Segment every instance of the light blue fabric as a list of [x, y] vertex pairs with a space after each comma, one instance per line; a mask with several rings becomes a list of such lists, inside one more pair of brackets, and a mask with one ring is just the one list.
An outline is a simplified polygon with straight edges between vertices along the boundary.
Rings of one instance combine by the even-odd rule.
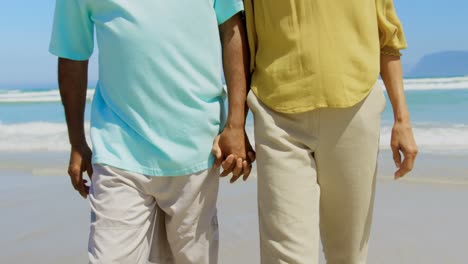
[[177, 1], [155, 0], [130, 1], [126, 0], [57, 0], [50, 52], [60, 57], [76, 60], [87, 60], [93, 52], [93, 36], [95, 28], [99, 52], [99, 78], [92, 106], [91, 123], [91, 135], [93, 146], [93, 163], [105, 164], [126, 170], [152, 176], [172, 176], [190, 174], [210, 168], [214, 160], [210, 152], [213, 140], [223, 127], [225, 118], [224, 107], [224, 93], [221, 77], [221, 55], [218, 26], [243, 9], [242, 0], [181, 0]]

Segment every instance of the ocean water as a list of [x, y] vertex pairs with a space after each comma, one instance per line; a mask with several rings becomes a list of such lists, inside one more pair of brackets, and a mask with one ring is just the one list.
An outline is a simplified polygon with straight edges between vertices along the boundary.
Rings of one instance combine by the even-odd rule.
[[[406, 95], [411, 114], [415, 136], [421, 152], [441, 154], [468, 154], [468, 77], [458, 77], [456, 78], [441, 78], [409, 79], [405, 80]], [[5, 152], [65, 151], [69, 149], [63, 111], [58, 90], [53, 88], [41, 89], [31, 89], [15, 90], [3, 88], [0, 91], [0, 151]], [[389, 145], [393, 118], [389, 100], [382, 116], [383, 120], [382, 125], [381, 149], [389, 149]], [[87, 129], [89, 129], [90, 102], [95, 90], [88, 89], [88, 101], [86, 113]], [[252, 133], [252, 118], [249, 114], [247, 125], [249, 133]]]

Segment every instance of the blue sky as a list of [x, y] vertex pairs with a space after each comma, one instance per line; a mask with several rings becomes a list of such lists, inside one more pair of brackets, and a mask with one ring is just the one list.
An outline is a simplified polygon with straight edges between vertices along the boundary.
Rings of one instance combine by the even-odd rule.
[[[55, 0], [42, 0], [38, 1], [24, 0], [2, 1], [0, 12], [0, 31], [2, 35], [0, 42], [0, 88], [27, 88], [56, 87], [56, 58], [47, 52]], [[399, 15], [404, 25], [409, 47], [404, 53], [404, 64], [415, 64], [422, 55], [433, 52], [445, 50], [468, 50], [468, 0], [394, 0]], [[97, 78], [96, 56], [94, 54], [90, 69], [90, 81], [94, 83]]]

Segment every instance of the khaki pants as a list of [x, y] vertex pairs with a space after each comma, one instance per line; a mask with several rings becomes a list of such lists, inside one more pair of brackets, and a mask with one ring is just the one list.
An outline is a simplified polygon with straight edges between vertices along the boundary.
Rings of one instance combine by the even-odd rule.
[[272, 111], [260, 102], [252, 92], [248, 95], [248, 104], [254, 115], [258, 176], [258, 197], [261, 249], [261, 263], [266, 264], [284, 263], [291, 264], [305, 264], [318, 263], [319, 237], [320, 232], [327, 264], [357, 264], [366, 262], [373, 207], [381, 115], [385, 105], [385, 99], [381, 87], [376, 85], [367, 98], [353, 107], [340, 109], [325, 108], [298, 114], [284, 114]]
[[88, 252], [90, 263], [141, 264], [139, 263], [213, 264], [217, 263], [218, 253], [218, 228], [216, 207], [219, 179], [218, 170], [212, 169], [191, 175], [170, 177], [149, 177], [139, 174], [123, 171], [109, 166], [95, 165], [90, 196], [90, 201], [92, 217]]

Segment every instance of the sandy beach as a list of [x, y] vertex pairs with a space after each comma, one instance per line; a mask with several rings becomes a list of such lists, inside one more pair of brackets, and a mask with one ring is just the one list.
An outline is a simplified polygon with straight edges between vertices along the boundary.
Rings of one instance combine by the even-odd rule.
[[[468, 258], [468, 206], [468, 167], [463, 161], [468, 157], [446, 157], [440, 156], [422, 155], [418, 162], [418, 169], [406, 179], [395, 182], [391, 178], [392, 167], [389, 158], [389, 153], [384, 151], [381, 155], [381, 166], [377, 190], [375, 215], [368, 263], [385, 264], [413, 264], [417, 263], [432, 264], [465, 264]], [[70, 264], [87, 262], [87, 246], [89, 209], [87, 201], [83, 200], [74, 192], [64, 172], [67, 158], [66, 153], [0, 153], [0, 178], [3, 183], [0, 187], [0, 207], [2, 212], [0, 246], [0, 263]], [[249, 264], [259, 263], [259, 255], [256, 206], [256, 174], [249, 181], [232, 185], [223, 180], [221, 185], [219, 201], [219, 218], [221, 233], [220, 264], [244, 263]]]
[[[0, 264], [88, 264], [87, 249], [91, 206], [72, 187], [67, 171], [70, 147], [68, 131], [62, 98], [69, 79], [83, 74], [66, 74], [69, 67], [58, 67], [57, 56], [87, 62], [87, 76], [75, 86], [87, 86], [84, 116], [85, 134], [90, 145], [91, 119], [95, 131], [103, 131], [99, 120], [109, 120], [108, 125], [126, 131], [116, 136], [101, 133], [113, 150], [125, 145], [132, 147], [149, 147], [147, 151], [129, 151], [139, 162], [161, 153], [166, 157], [184, 156], [183, 147], [195, 146], [190, 150], [202, 150], [181, 137], [198, 137], [205, 129], [190, 129], [206, 120], [212, 125], [223, 124], [216, 106], [223, 96], [226, 115], [232, 98], [232, 81], [238, 73], [233, 65], [241, 62], [232, 58], [234, 45], [237, 30], [226, 30], [233, 23], [226, 23], [233, 4], [238, 12], [242, 1], [209, 1], [202, 5], [193, 2], [147, 1], [144, 6], [154, 8], [154, 15], [130, 1], [90, 1], [75, 4], [78, 8], [65, 8], [70, 1], [2, 1], [0, 21], [2, 36], [0, 57]], [[381, 5], [363, 5], [358, 14], [338, 10], [326, 10], [325, 0], [321, 10], [303, 5], [306, 1], [291, 1], [271, 8], [271, 14], [256, 7], [255, 18], [269, 27], [296, 30], [284, 39], [247, 21], [250, 39], [249, 43], [257, 71], [257, 84], [269, 73], [278, 78], [273, 82], [266, 80], [268, 88], [291, 89], [295, 86], [319, 91], [314, 99], [332, 105], [337, 97], [352, 102], [357, 90], [352, 84], [365, 80], [379, 58], [364, 51], [379, 44], [383, 50], [382, 62], [404, 46], [401, 60], [404, 92], [415, 140], [419, 150], [414, 170], [402, 180], [393, 180], [395, 169], [390, 146], [395, 124], [395, 113], [403, 113], [385, 90], [386, 106], [381, 115], [380, 148], [376, 198], [367, 264], [468, 264], [468, 36], [466, 32], [468, 1], [399, 1], [381, 0]], [[222, 179], [218, 202], [220, 234], [219, 264], [260, 264], [256, 187], [259, 179], [255, 169], [248, 181], [229, 184], [229, 179]], [[392, 62], [380, 65], [383, 79], [396, 78], [401, 89], [399, 60], [392, 56]], [[254, 119], [251, 110], [246, 117], [245, 129], [254, 147]], [[332, 12], [337, 16], [308, 16], [308, 11]], [[373, 7], [377, 8], [362, 24], [357, 20]], [[279, 48], [279, 53], [262, 56], [268, 49], [265, 45]], [[320, 28], [315, 34], [302, 34], [307, 27]], [[379, 43], [365, 32], [377, 31], [378, 27]], [[202, 110], [206, 110], [199, 122], [191, 122]], [[319, 49], [313, 50], [301, 41], [308, 40]], [[385, 65], [398, 70], [385, 75]], [[218, 31], [216, 23], [202, 29], [204, 23], [220, 22]], [[378, 23], [367, 31], [368, 22]], [[327, 264], [321, 253], [319, 264]], [[384, 90], [384, 81], [380, 77], [378, 81]], [[284, 72], [274, 65], [286, 66]], [[159, 162], [148, 162], [148, 168]], [[139, 158], [137, 153], [150, 153]], [[280, 99], [293, 100], [292, 95]], [[366, 56], [370, 65], [363, 62]]]

